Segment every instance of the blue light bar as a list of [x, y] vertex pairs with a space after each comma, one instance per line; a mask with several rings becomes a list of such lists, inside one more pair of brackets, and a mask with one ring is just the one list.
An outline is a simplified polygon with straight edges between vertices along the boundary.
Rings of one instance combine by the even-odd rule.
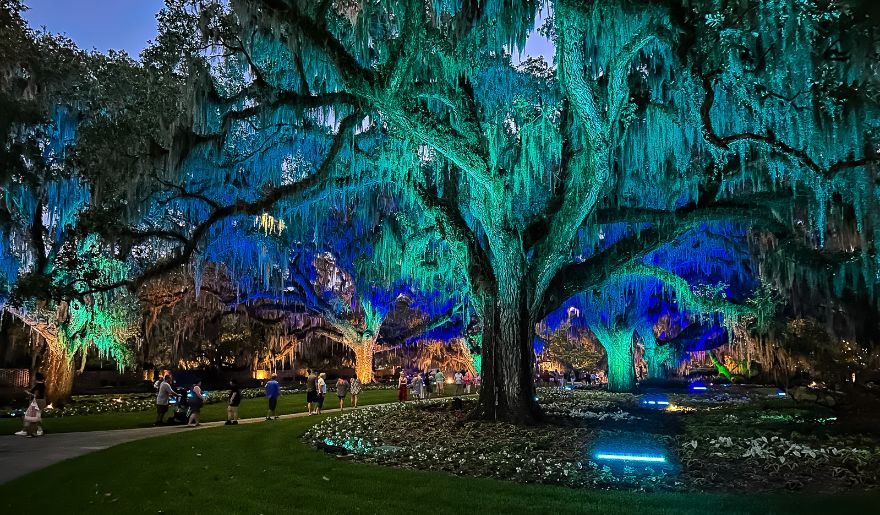
[[697, 391], [706, 391], [708, 388], [705, 386], [694, 386], [693, 385], [692, 390]]
[[642, 402], [649, 405], [667, 405], [670, 403], [667, 401], [662, 401], [647, 400]]
[[643, 462], [666, 463], [666, 458], [662, 456], [641, 455], [623, 454], [598, 453], [594, 456], [601, 460], [608, 460], [631, 461]]

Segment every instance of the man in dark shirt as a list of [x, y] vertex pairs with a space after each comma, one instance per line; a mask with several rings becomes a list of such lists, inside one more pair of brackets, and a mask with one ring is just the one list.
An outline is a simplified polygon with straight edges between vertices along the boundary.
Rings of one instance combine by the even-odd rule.
[[233, 378], [230, 382], [230, 390], [227, 411], [227, 418], [226, 425], [234, 425], [238, 424], [238, 418], [239, 420], [238, 412], [241, 399], [241, 392], [236, 381]]
[[307, 369], [308, 374], [306, 382], [307, 403], [309, 415], [314, 414], [317, 407], [318, 398], [317, 385], [317, 376], [311, 369]]
[[266, 395], [268, 402], [268, 411], [266, 420], [277, 420], [278, 417], [276, 413], [277, 402], [280, 395], [280, 386], [277, 380], [277, 375], [272, 373], [271, 379], [267, 382], [265, 387], [266, 391]]

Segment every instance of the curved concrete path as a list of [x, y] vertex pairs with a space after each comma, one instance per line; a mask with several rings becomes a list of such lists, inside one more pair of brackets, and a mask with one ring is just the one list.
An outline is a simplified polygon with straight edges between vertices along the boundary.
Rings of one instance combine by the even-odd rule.
[[[37, 438], [30, 438], [13, 435], [0, 436], [0, 485], [29, 473], [49, 466], [58, 462], [124, 443], [158, 436], [222, 426], [224, 421], [204, 423], [194, 428], [178, 425], [130, 429], [63, 433], [50, 433]], [[308, 416], [307, 412], [281, 415], [280, 420]], [[265, 417], [239, 420], [240, 424], [264, 422]], [[325, 409], [324, 413], [337, 413], [340, 409]], [[359, 409], [374, 405], [366, 405], [348, 409]]]

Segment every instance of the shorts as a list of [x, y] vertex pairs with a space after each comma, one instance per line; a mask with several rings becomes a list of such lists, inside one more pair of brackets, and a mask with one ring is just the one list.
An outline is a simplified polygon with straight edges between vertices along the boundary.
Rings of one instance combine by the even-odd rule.
[[323, 408], [323, 404], [325, 396], [323, 395], [317, 395], [317, 393], [316, 392], [318, 406]]
[[156, 405], [157, 410], [157, 414], [159, 414], [163, 415], [167, 413], [169, 409], [169, 405], [167, 404], [163, 405], [159, 404]]
[[269, 396], [268, 401], [269, 410], [273, 411], [275, 410], [277, 405], [278, 397], [270, 397]]
[[314, 402], [318, 402], [318, 396], [317, 391], [307, 391], [307, 402], [313, 403]]
[[201, 409], [201, 406], [190, 406], [189, 410], [190, 412], [190, 414], [199, 414]]

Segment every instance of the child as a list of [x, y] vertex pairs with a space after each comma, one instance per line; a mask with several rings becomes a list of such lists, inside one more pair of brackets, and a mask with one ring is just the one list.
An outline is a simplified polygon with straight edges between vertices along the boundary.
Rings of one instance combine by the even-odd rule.
[[230, 390], [227, 411], [227, 420], [225, 425], [237, 425], [239, 417], [238, 413], [241, 400], [241, 393], [236, 381], [233, 378], [230, 382]]
[[337, 394], [339, 401], [339, 407], [340, 411], [344, 411], [344, 404], [345, 398], [348, 392], [349, 384], [343, 377], [339, 377], [336, 384]]

